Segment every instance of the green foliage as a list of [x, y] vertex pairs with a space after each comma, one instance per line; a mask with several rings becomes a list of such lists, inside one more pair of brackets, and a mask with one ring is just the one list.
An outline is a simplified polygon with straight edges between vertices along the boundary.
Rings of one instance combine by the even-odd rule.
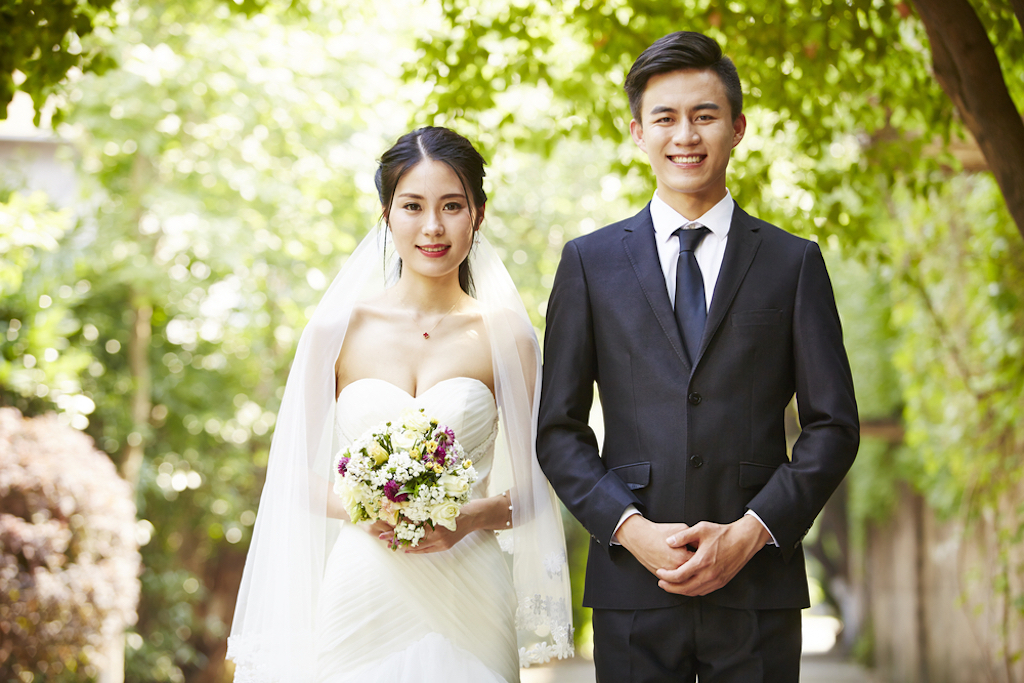
[[[36, 108], [35, 120], [37, 125], [50, 95], [56, 95], [54, 121], [61, 120], [69, 103], [65, 95], [66, 81], [84, 73], [102, 74], [117, 64], [109, 43], [110, 33], [120, 24], [130, 21], [133, 3], [110, 0], [1, 0], [0, 5], [0, 120], [6, 118], [7, 106], [18, 89], [30, 95]], [[287, 13], [306, 14], [305, 0], [185, 0], [165, 3], [165, 9], [178, 12], [182, 16], [207, 16], [219, 10], [225, 10], [249, 17], [262, 12], [270, 14]]]
[[[513, 145], [549, 153], [566, 138], [626, 141], [617, 156], [608, 160], [609, 168], [623, 174], [636, 167], [650, 180], [649, 171], [628, 139], [629, 109], [621, 86], [634, 59], [657, 38], [679, 29], [702, 31], [717, 40], [735, 61], [745, 88], [746, 111], [751, 120], [747, 140], [738, 148], [729, 187], [745, 208], [801, 234], [840, 234], [846, 245], [885, 242], [875, 218], [884, 208], [886, 189], [894, 178], [921, 193], [944, 182], [939, 163], [955, 163], [951, 158], [921, 153], [935, 141], [962, 131], [947, 97], [932, 77], [924, 27], [905, 3], [814, 1], [767, 2], [763, 0], [727, 3], [578, 0], [509, 3], [443, 0], [445, 24], [441, 30], [420, 32], [418, 59], [406, 65], [406, 80], [431, 83], [431, 93], [416, 117], [419, 122], [450, 122], [475, 132], [488, 146]], [[991, 2], [976, 6], [994, 41], [1013, 95], [1024, 96], [1024, 40], [1007, 3]]]
[[[902, 409], [903, 401], [899, 376], [891, 360], [899, 341], [899, 330], [892, 322], [891, 266], [876, 261], [866, 264], [851, 254], [844, 257], [837, 245], [830, 249], [826, 244], [825, 254], [843, 327], [844, 340], [851, 366], [856, 390], [860, 419], [864, 421], [897, 419]], [[831, 236], [827, 244], [838, 245], [839, 239]]]
[[69, 312], [88, 287], [65, 279], [63, 271], [68, 258], [57, 250], [73, 219], [69, 210], [52, 210], [44, 193], [23, 194], [14, 191], [0, 207], [0, 405], [14, 405], [29, 414], [40, 412], [47, 408], [60, 410], [62, 422], [82, 428], [88, 424], [87, 416], [95, 408], [92, 400], [82, 394], [79, 378], [91, 361], [91, 353], [69, 343], [69, 336], [79, 331], [79, 324]]
[[[630, 113], [620, 87], [631, 62], [648, 43], [673, 29], [692, 28], [713, 34], [735, 59], [746, 89], [747, 137], [736, 151], [728, 186], [744, 208], [795, 232], [820, 238], [833, 276], [864, 419], [884, 420], [905, 414], [909, 445], [901, 448], [866, 440], [849, 482], [853, 518], [875, 518], [890, 509], [898, 481], [911, 480], [945, 512], [992, 502], [1014, 477], [1013, 454], [1021, 452], [1021, 247], [989, 178], [950, 181], [951, 157], [922, 152], [959, 130], [949, 104], [929, 73], [923, 29], [904, 4], [856, 2], [630, 3], [617, 0], [525, 4], [444, 0], [440, 19], [430, 7], [261, 0], [149, 0], [113, 5], [113, 15], [95, 14], [95, 31], [80, 55], [104, 54], [120, 67], [71, 79], [58, 102], [69, 114], [59, 133], [74, 142], [87, 198], [70, 214], [53, 211], [42, 198], [11, 194], [0, 207], [0, 401], [32, 414], [57, 409], [65, 422], [86, 430], [119, 466], [134, 447], [145, 453], [136, 487], [145, 566], [140, 620], [128, 640], [127, 681], [183, 681], [217, 669], [262, 482], [277, 407], [298, 334], [331, 274], [379, 215], [372, 178], [376, 157], [413, 122], [450, 124], [481, 145], [488, 160], [488, 212], [483, 228], [502, 255], [541, 334], [548, 291], [565, 241], [637, 211], [654, 189], [649, 170], [626, 133]], [[976, 5], [994, 38], [1014, 95], [1024, 83], [1024, 42], [1005, 2]], [[574, 526], [569, 532], [574, 572], [585, 562], [586, 533]], [[586, 613], [577, 613], [577, 633], [586, 638]], [[411, 26], [422, 40], [409, 51]]]
[[[338, 262], [374, 220], [353, 176], [370, 161], [353, 134], [367, 131], [359, 92], [369, 89], [357, 41], [334, 40], [341, 18], [330, 21], [238, 16], [223, 8], [199, 19], [174, 3], [145, 3], [136, 8], [112, 38], [111, 49], [122, 65], [120, 71], [76, 82], [67, 133], [77, 142], [98, 209], [94, 224], [81, 229], [88, 246], [76, 265], [76, 277], [92, 283], [90, 295], [74, 313], [101, 332], [94, 343], [101, 368], [84, 385], [98, 406], [89, 431], [118, 462], [133, 445], [146, 451], [137, 487], [140, 515], [160, 530], [143, 549], [146, 570], [137, 636], [130, 641], [128, 668], [132, 680], [182, 680], [214, 664], [208, 660], [225, 637], [260, 490], [274, 417], [299, 332]], [[125, 397], [149, 403], [149, 417], [139, 424]], [[148, 315], [148, 342], [133, 332]], [[148, 395], [138, 395], [144, 374], [152, 379]], [[216, 600], [203, 600], [212, 587], [227, 593]], [[349, 15], [345, 24], [355, 31], [362, 18]], [[142, 365], [131, 359], [136, 348]]]
[[111, 20], [109, 10], [115, 0], [4, 0], [0, 6], [0, 119], [6, 118], [6, 110], [16, 90], [22, 90], [31, 95], [37, 109], [36, 122], [48, 96], [73, 68], [83, 72], [102, 71], [112, 65], [102, 51], [83, 42], [98, 25], [108, 25]]
[[[922, 144], [924, 128], [948, 134], [952, 109], [928, 72], [922, 28], [917, 21], [902, 18], [892, 4], [788, 2], [784, 9], [767, 2], [728, 3], [560, 2], [510, 6], [454, 0], [444, 3], [448, 26], [441, 32], [420, 38], [421, 59], [407, 68], [406, 78], [427, 80], [434, 87], [419, 120], [442, 120], [479, 128], [481, 138], [549, 152], [566, 136], [628, 141], [609, 167], [622, 173], [636, 164], [649, 180], [649, 172], [628, 140], [629, 109], [621, 85], [635, 57], [659, 36], [681, 28], [703, 31], [718, 40], [735, 60], [746, 89], [746, 110], [751, 119], [748, 142], [740, 147], [729, 185], [736, 197], [756, 214], [805, 234], [839, 231], [854, 242], [871, 236], [869, 221], [859, 220], [872, 196], [877, 196], [877, 163], [894, 160], [884, 170], [898, 169]], [[894, 147], [891, 139], [912, 130], [918, 139]], [[874, 136], [870, 160], [861, 153], [862, 138]], [[913, 93], [913, 107], [900, 103], [907, 93]]]
[[917, 456], [917, 484], [934, 508], [946, 515], [961, 512], [973, 515], [997, 505], [1000, 499], [1020, 478], [1020, 457], [1024, 444], [1021, 416], [1024, 412], [1024, 249], [1004, 208], [998, 191], [990, 177], [957, 178], [925, 198], [897, 197], [893, 224], [894, 322], [903, 332], [895, 363], [900, 371], [906, 403], [907, 442]]

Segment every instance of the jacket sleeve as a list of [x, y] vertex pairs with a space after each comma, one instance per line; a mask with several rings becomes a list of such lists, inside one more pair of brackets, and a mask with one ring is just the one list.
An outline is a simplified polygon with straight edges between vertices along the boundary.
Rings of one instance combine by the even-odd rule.
[[791, 463], [783, 464], [748, 505], [762, 520], [777, 540], [784, 556], [788, 560], [811, 526], [815, 518], [851, 467], [859, 445], [859, 421], [851, 372], [843, 342], [841, 326], [829, 277], [818, 245], [810, 241], [805, 248], [794, 304], [793, 323], [793, 344], [796, 396], [802, 431], [792, 451]]
[[540, 465], [564, 504], [598, 542], [608, 546], [622, 513], [630, 503], [643, 510], [643, 506], [618, 476], [608, 471], [600, 457], [595, 435], [588, 423], [598, 371], [593, 312], [585, 271], [577, 245], [571, 242], [564, 247], [547, 308], [542, 387], [539, 411], [537, 452]]

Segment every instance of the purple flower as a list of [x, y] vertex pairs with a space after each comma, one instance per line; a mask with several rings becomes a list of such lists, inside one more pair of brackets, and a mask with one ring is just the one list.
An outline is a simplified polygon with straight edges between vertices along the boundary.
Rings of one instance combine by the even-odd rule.
[[384, 492], [386, 497], [393, 502], [403, 502], [408, 500], [408, 494], [399, 494], [398, 492], [401, 487], [397, 481], [393, 480], [389, 480], [384, 486]]
[[338, 466], [338, 472], [344, 477], [347, 473], [347, 466], [350, 460], [350, 457], [344, 456], [340, 458]]

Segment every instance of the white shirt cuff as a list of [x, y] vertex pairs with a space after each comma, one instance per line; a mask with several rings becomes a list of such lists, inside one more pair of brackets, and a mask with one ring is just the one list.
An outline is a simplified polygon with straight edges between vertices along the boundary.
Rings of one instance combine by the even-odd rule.
[[766, 545], [773, 545], [778, 548], [779, 546], [774, 536], [771, 531], [759, 516], [757, 513], [752, 510], [748, 509], [745, 513], [745, 517], [747, 515], [753, 516], [765, 529], [769, 534], [771, 538], [770, 543], [766, 543]]
[[610, 541], [610, 545], [621, 545], [617, 540], [616, 536], [617, 532], [628, 517], [641, 514], [634, 504], [630, 504], [622, 514], [617, 524]]

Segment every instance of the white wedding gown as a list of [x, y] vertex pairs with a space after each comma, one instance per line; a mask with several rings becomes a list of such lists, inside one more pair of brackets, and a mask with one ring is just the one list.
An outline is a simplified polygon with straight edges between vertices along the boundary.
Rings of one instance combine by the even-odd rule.
[[[354, 525], [345, 522], [326, 565], [316, 620], [317, 683], [512, 683], [520, 680], [515, 625], [516, 598], [509, 566], [493, 532], [476, 530], [447, 551], [419, 555], [391, 551], [384, 543]], [[477, 379], [461, 377], [443, 381], [414, 398], [400, 388], [380, 379], [361, 379], [346, 386], [338, 397], [336, 432], [342, 448], [382, 421], [397, 419], [405, 408], [425, 408], [426, 414], [451, 427], [480, 475], [473, 496], [481, 496], [491, 468], [498, 412], [491, 391]]]

